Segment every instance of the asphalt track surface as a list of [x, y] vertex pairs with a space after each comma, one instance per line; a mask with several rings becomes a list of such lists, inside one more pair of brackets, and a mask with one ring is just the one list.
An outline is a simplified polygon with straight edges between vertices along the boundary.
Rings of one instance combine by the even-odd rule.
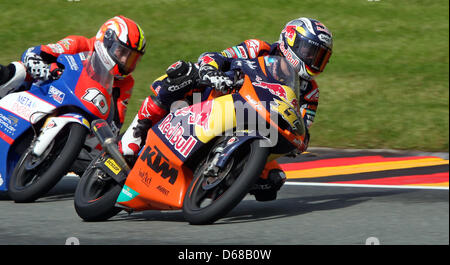
[[[188, 225], [180, 211], [153, 211], [135, 212], [130, 215], [124, 212], [107, 221], [94, 223], [84, 222], [77, 216], [73, 204], [73, 194], [78, 181], [77, 177], [65, 177], [47, 196], [29, 204], [18, 204], [6, 199], [0, 200], [0, 245], [65, 245], [67, 238], [76, 238], [81, 245], [274, 245], [363, 245], [367, 243], [386, 245], [449, 245], [448, 153], [438, 155], [448, 161], [443, 170], [447, 172], [447, 187], [400, 186], [340, 185], [304, 181], [290, 178], [280, 191], [277, 200], [270, 202], [256, 202], [253, 196], [248, 196], [224, 218], [212, 225], [204, 226]], [[316, 160], [340, 157], [372, 156], [376, 153], [347, 152], [343, 153], [325, 149], [318, 149], [302, 160]], [[387, 156], [410, 156], [411, 154], [383, 153]], [[423, 176], [424, 168], [411, 168], [409, 174], [418, 169]], [[375, 173], [377, 179], [387, 172], [386, 171]], [[430, 154], [415, 153], [411, 155], [417, 156]], [[288, 159], [282, 162], [294, 162]]]

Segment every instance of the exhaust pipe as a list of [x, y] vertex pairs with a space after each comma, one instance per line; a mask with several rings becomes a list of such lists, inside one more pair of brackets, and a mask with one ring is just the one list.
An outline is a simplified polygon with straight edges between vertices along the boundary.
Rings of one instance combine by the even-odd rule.
[[111, 127], [109, 125], [105, 120], [101, 119], [96, 119], [91, 124], [91, 128], [103, 148], [118, 164], [118, 165], [128, 173], [129, 173], [131, 169], [121, 153], [118, 148], [116, 140], [116, 137], [112, 131]]

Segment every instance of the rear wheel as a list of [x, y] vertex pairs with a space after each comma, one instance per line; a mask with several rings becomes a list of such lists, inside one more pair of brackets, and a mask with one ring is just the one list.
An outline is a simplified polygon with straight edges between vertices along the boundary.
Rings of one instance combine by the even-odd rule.
[[109, 176], [99, 167], [97, 165], [105, 161], [105, 156], [102, 154], [88, 166], [88, 168], [82, 176], [77, 186], [75, 193], [74, 205], [77, 213], [84, 221], [104, 221], [118, 214], [123, 209], [115, 207], [116, 201], [122, 189], [122, 186]]
[[243, 199], [262, 172], [269, 154], [269, 149], [260, 145], [260, 140], [256, 140], [249, 143], [246, 143], [237, 150], [233, 152], [233, 156], [228, 162], [224, 169], [214, 178], [204, 174], [205, 170], [209, 165], [211, 158], [207, 157], [201, 162], [194, 173], [194, 178], [189, 187], [184, 198], [183, 209], [183, 213], [186, 220], [191, 224], [210, 224], [224, 216], [230, 211]]
[[8, 188], [8, 194], [15, 202], [19, 203], [32, 202], [44, 195], [59, 182], [61, 178], [65, 175], [78, 155], [85, 140], [88, 130], [83, 126], [77, 123], [71, 123], [60, 131], [43, 154], [38, 157], [33, 154], [31, 146], [26, 151], [19, 160], [11, 176]]

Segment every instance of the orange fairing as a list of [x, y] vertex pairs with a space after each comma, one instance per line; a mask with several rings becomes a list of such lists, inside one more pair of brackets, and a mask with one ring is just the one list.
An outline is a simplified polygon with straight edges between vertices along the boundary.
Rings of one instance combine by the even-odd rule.
[[254, 103], [261, 102], [255, 91], [251, 81], [249, 77], [245, 75], [245, 79], [243, 85], [239, 91], [239, 93], [260, 115], [266, 119], [266, 121], [270, 122], [270, 125], [277, 129], [281, 136], [285, 137], [291, 143], [298, 148], [302, 148], [302, 143], [304, 139], [305, 135], [298, 135], [291, 132], [287, 129], [282, 129], [274, 122], [270, 118], [270, 112], [266, 109], [259, 106]]
[[121, 205], [137, 210], [162, 210], [181, 209], [185, 193], [192, 178], [193, 174], [188, 168], [182, 166], [182, 162], [159, 138], [151, 129], [147, 137], [147, 145], [143, 148], [140, 156], [137, 160], [126, 181], [125, 186], [130, 188], [140, 194], [129, 201], [117, 202]]
[[267, 76], [266, 70], [265, 66], [264, 57], [260, 56], [262, 57], [258, 57], [258, 62], [260, 65], [260, 70], [261, 68], [264, 74], [265, 75]]

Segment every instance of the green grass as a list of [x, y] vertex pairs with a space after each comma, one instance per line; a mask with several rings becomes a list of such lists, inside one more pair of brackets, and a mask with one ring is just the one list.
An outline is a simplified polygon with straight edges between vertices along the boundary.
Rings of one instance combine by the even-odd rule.
[[204, 51], [219, 51], [249, 38], [257, 38], [272, 42], [277, 40], [281, 29], [287, 21], [302, 16], [320, 19], [334, 33], [334, 49], [332, 58], [324, 73], [317, 78], [320, 89], [320, 102], [315, 122], [311, 130], [311, 146], [322, 146], [344, 148], [388, 148], [433, 151], [448, 151], [449, 133], [449, 1], [380, 0], [376, 2], [364, 0], [303, 1], [233, 0], [227, 1], [203, 0], [95, 1], [81, 0], [77, 2], [62, 0], [2, 0], [0, 4], [0, 63], [6, 64], [18, 58], [22, 51], [33, 45], [51, 43], [71, 34], [93, 36], [104, 21], [117, 14], [122, 14], [136, 20], [146, 32], [149, 49], [135, 73], [136, 84], [129, 107], [126, 123], [130, 122], [145, 97], [150, 93], [149, 86], [173, 62], [179, 59], [194, 60]]

